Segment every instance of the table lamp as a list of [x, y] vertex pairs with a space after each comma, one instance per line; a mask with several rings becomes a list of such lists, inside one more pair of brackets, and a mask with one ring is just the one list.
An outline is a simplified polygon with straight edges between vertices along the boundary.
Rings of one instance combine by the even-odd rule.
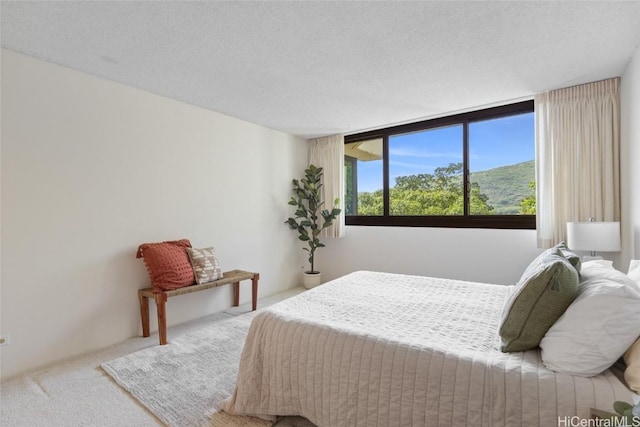
[[602, 256], [596, 256], [596, 252], [619, 252], [621, 248], [620, 237], [620, 222], [598, 222], [590, 220], [589, 222], [571, 222], [567, 223], [567, 244], [571, 250], [582, 251], [590, 251], [590, 256], [583, 257], [583, 261], [598, 259], [602, 259]]

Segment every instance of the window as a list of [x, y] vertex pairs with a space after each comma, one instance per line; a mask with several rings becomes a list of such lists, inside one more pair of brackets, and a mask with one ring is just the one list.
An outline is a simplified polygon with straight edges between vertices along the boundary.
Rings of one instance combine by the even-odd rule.
[[535, 208], [534, 123], [533, 100], [520, 103], [358, 134], [345, 137], [345, 212], [347, 225], [434, 226], [441, 227], [514, 228], [535, 228]]
[[381, 137], [345, 144], [345, 215], [383, 215], [382, 205], [383, 169], [382, 153], [383, 149], [383, 141]]
[[389, 136], [389, 176], [394, 185], [389, 188], [390, 216], [421, 216], [464, 215], [463, 181], [462, 177], [463, 147], [462, 141], [463, 128], [460, 124], [397, 135]]

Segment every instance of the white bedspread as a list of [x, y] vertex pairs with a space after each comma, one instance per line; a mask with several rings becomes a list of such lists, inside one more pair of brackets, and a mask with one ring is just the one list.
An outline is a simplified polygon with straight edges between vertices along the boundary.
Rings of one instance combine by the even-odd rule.
[[558, 426], [558, 417], [589, 417], [591, 407], [610, 411], [615, 400], [633, 401], [632, 393], [609, 371], [591, 379], [555, 373], [543, 367], [539, 351], [502, 354], [497, 331], [504, 301], [512, 287], [403, 275], [362, 271], [350, 274], [265, 309], [252, 322], [241, 359], [236, 391], [225, 405], [227, 411], [249, 415], [302, 415], [320, 427], [361, 426]]

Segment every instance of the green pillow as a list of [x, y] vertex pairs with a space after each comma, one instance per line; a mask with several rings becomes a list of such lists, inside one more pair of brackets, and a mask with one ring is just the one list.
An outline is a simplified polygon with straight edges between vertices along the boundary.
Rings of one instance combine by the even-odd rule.
[[562, 252], [562, 254], [571, 264], [577, 271], [579, 274], [581, 269], [581, 259], [578, 255], [573, 252], [566, 246], [565, 242], [561, 242], [552, 249], [557, 248]]
[[560, 248], [553, 248], [539, 255], [527, 268], [504, 306], [499, 333], [502, 340], [501, 351], [506, 352], [513, 352], [529, 350], [537, 347], [547, 331], [564, 312], [574, 299], [577, 292], [579, 280], [577, 271], [562, 254]]

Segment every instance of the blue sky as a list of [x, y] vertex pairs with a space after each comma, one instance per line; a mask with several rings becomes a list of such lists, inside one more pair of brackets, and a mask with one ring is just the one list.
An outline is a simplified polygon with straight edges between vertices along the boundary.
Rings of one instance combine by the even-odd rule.
[[[534, 113], [530, 113], [472, 123], [469, 126], [470, 171], [475, 172], [491, 169], [496, 167], [515, 164], [534, 159]], [[389, 161], [391, 185], [395, 184], [395, 177], [408, 175], [432, 173], [435, 168], [462, 161], [462, 125], [457, 125], [390, 137], [389, 143]], [[382, 188], [382, 161], [371, 161], [367, 162], [358, 162], [358, 191], [374, 191]]]

